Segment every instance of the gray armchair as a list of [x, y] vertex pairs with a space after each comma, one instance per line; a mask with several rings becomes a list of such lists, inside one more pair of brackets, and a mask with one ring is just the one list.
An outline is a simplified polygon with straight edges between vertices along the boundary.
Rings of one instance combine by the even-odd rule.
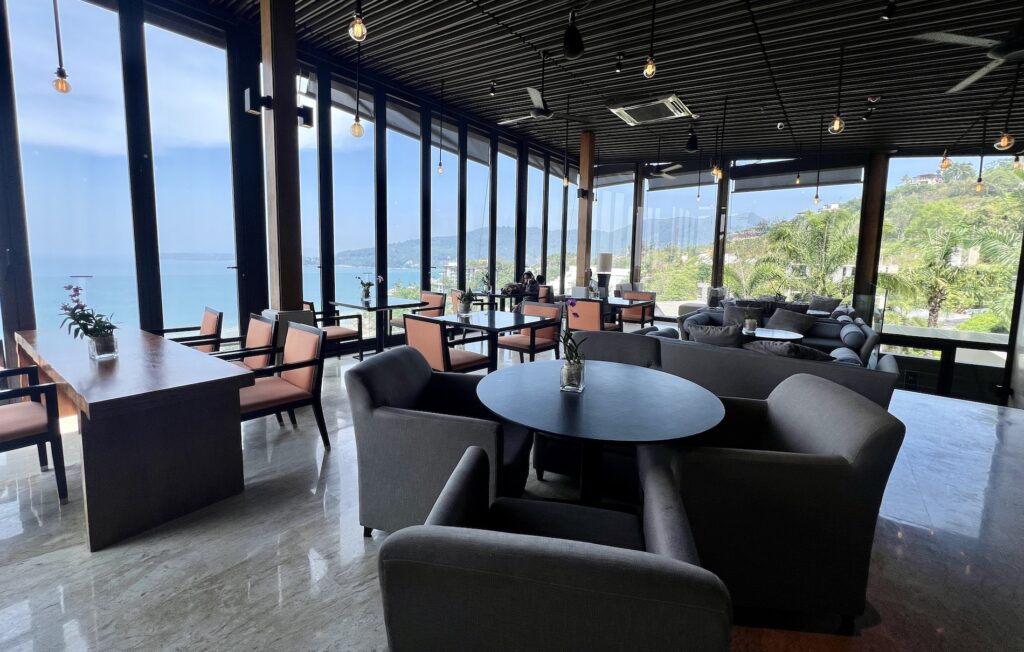
[[[389, 643], [392, 651], [469, 649], [550, 651], [573, 650], [729, 650], [731, 607], [728, 593], [719, 579], [686, 558], [687, 548], [663, 537], [653, 537], [664, 545], [663, 551], [645, 551], [643, 531], [663, 513], [684, 515], [675, 490], [663, 495], [675, 497], [676, 509], [654, 508], [642, 519], [625, 513], [559, 503], [509, 499], [487, 500], [488, 460], [483, 449], [469, 448], [440, 496], [425, 525], [408, 528], [387, 537], [379, 552], [379, 577]], [[663, 530], [679, 532], [668, 523]]]
[[[904, 424], [869, 399], [820, 377], [800, 373], [782, 381], [766, 400], [722, 398], [727, 416], [719, 426], [695, 439], [696, 446], [676, 449], [671, 465], [678, 481], [702, 564], [724, 580], [737, 606], [841, 614], [848, 626], [863, 611], [872, 543], [881, 498], [904, 436]], [[641, 450], [641, 474], [649, 464], [650, 450]]]
[[491, 463], [488, 485], [490, 498], [499, 495], [519, 496], [525, 486], [531, 445], [530, 433], [523, 427], [499, 424], [477, 398], [476, 387], [482, 377], [462, 374], [433, 372], [424, 358], [414, 349], [402, 346], [385, 352], [363, 362], [346, 372], [345, 380], [354, 423], [358, 474], [360, 522], [367, 537], [372, 529], [391, 531], [423, 523], [445, 483], [468, 446], [479, 446], [487, 452]]

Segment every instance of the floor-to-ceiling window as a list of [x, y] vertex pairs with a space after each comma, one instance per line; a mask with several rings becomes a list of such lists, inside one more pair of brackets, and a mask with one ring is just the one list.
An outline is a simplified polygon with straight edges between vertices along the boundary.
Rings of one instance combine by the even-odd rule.
[[[314, 128], [298, 127], [299, 141], [300, 204], [303, 300], [314, 302], [316, 310], [323, 310], [321, 291], [321, 271], [319, 203], [319, 175], [317, 125], [314, 118]], [[298, 78], [298, 106], [307, 107], [316, 115], [317, 93], [321, 90], [314, 75], [308, 72], [302, 72]]]
[[562, 259], [561, 257], [563, 232], [562, 228], [563, 196], [565, 189], [563, 182], [563, 164], [561, 160], [551, 160], [548, 183], [548, 206], [546, 276], [547, 284], [552, 285], [557, 292], [564, 292], [564, 287], [561, 280]]
[[[876, 306], [875, 325], [881, 332], [931, 338], [955, 338], [967, 341], [1007, 345], [1012, 318], [1015, 282], [1024, 228], [1024, 196], [1020, 172], [1013, 170], [1011, 157], [994, 157], [986, 160], [980, 192], [977, 186], [978, 158], [953, 158], [949, 169], [939, 170], [937, 157], [925, 158], [892, 158], [889, 164]], [[956, 363], [1000, 369], [1005, 366], [1006, 353], [966, 348], [956, 350]], [[921, 390], [935, 385], [929, 368], [906, 364], [907, 370], [913, 375], [907, 382]], [[884, 347], [890, 351], [917, 358], [939, 359], [939, 351]], [[1001, 381], [999, 372], [989, 381], [975, 377], [974, 382], [979, 387]]]
[[[365, 85], [361, 88], [359, 110], [362, 135], [357, 137], [352, 133], [355, 120], [355, 87], [335, 80], [332, 90], [332, 153], [334, 184], [335, 258], [332, 262], [336, 281], [336, 295], [339, 300], [358, 301], [361, 291], [359, 278], [369, 282], [376, 282], [374, 167], [374, 141], [373, 104], [370, 90]], [[374, 329], [373, 319], [364, 320], [364, 329]]]
[[389, 99], [387, 105], [387, 131], [388, 219], [387, 262], [389, 291], [391, 295], [409, 298], [418, 298], [420, 293], [421, 245], [421, 203], [420, 199], [421, 179], [421, 140], [419, 136], [419, 110], [399, 101]]
[[53, 328], [61, 324], [60, 306], [66, 299], [65, 284], [85, 287], [85, 302], [123, 326], [138, 326], [139, 320], [127, 156], [118, 25], [118, 15], [82, 0], [66, 0], [61, 3], [64, 55], [72, 89], [69, 94], [57, 94], [51, 85], [57, 63], [52, 4], [35, 0], [6, 0], [8, 5], [36, 317], [39, 328]]
[[145, 31], [153, 153], [164, 321], [167, 327], [194, 325], [200, 323], [205, 305], [224, 313], [224, 334], [237, 334], [239, 325], [234, 229], [226, 57], [225, 50], [147, 23]]
[[599, 272], [598, 263], [600, 254], [610, 253], [612, 257], [609, 285], [613, 289], [616, 283], [628, 282], [630, 275], [634, 193], [633, 171], [598, 174], [595, 183], [595, 198], [592, 215], [592, 232], [590, 265], [596, 279]]
[[508, 283], [516, 281], [515, 269], [516, 209], [517, 179], [517, 152], [515, 146], [500, 139], [497, 158], [497, 206], [496, 257], [495, 266], [497, 287], [501, 287]]
[[570, 183], [568, 190], [568, 205], [566, 231], [564, 235], [566, 252], [565, 261], [564, 287], [563, 292], [569, 293], [576, 284], [577, 274], [577, 261], [579, 210], [579, 197], [578, 174], [573, 174], [571, 168], [569, 177]]
[[490, 153], [489, 136], [470, 128], [467, 135], [467, 186], [466, 190], [467, 220], [466, 246], [467, 252], [467, 262], [466, 279], [468, 287], [480, 289], [487, 285], [495, 286], [494, 279], [486, 279], [489, 257], [489, 202], [490, 184], [489, 159]]
[[458, 125], [449, 119], [444, 120], [442, 129], [441, 116], [435, 114], [432, 123], [431, 219], [431, 290], [448, 293], [458, 285], [458, 201], [459, 185], [458, 162]]
[[640, 274], [645, 290], [657, 292], [657, 312], [662, 315], [675, 316], [681, 303], [706, 301], [712, 273], [717, 187], [707, 170], [703, 170], [699, 179], [696, 173], [680, 175], [673, 179], [654, 178], [645, 181], [645, 187], [641, 266]]
[[536, 275], [541, 273], [541, 253], [543, 218], [544, 186], [545, 177], [544, 168], [544, 156], [531, 151], [529, 155], [527, 181], [527, 216], [525, 244], [525, 269], [531, 271]]
[[[796, 184], [797, 174], [791, 172], [759, 176], [745, 176], [738, 173], [732, 182], [725, 249], [724, 283], [733, 297], [748, 298], [779, 294], [791, 300], [815, 294], [839, 298], [848, 304], [852, 299], [854, 267], [856, 260], [862, 193], [862, 168], [822, 170], [820, 187], [816, 186], [818, 171], [801, 173], [801, 184]], [[817, 191], [821, 202], [813, 200]]]

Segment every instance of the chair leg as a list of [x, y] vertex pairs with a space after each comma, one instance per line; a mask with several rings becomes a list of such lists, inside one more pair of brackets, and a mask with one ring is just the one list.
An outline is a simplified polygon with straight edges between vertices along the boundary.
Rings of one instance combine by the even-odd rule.
[[38, 443], [37, 446], [39, 460], [40, 466], [41, 471], [48, 471], [48, 459], [47, 454], [46, 447], [45, 443]]
[[519, 354], [520, 363], [524, 363], [525, 362], [524, 353], [520, 351], [518, 354]]
[[372, 534], [372, 528], [366, 527], [364, 525], [363, 530], [363, 536], [366, 538], [370, 538]]
[[59, 499], [61, 504], [68, 504], [68, 491], [63, 454], [62, 444], [59, 433], [51, 439], [51, 449]]
[[326, 425], [321, 403], [319, 401], [315, 401], [312, 405], [312, 407], [316, 421], [325, 449], [326, 450], [330, 450], [331, 446], [327, 431]]
[[297, 426], [297, 422], [294, 410], [289, 409], [287, 412], [292, 426]]
[[282, 414], [279, 412], [275, 414], [279, 426], [283, 426], [284, 422]]
[[529, 353], [530, 362], [534, 362], [535, 360], [535, 352], [531, 350], [530, 355]]

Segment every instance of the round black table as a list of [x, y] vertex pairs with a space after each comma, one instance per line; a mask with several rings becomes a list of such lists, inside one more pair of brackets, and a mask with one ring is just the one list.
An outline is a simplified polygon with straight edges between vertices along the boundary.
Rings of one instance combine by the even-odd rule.
[[583, 462], [581, 472], [581, 496], [584, 502], [595, 503], [600, 500], [601, 442], [647, 443], [679, 439], [703, 433], [718, 424], [724, 418], [724, 406], [714, 394], [692, 382], [661, 371], [620, 363], [592, 361], [585, 362], [584, 391], [580, 394], [560, 391], [559, 382], [563, 361], [553, 360], [510, 366], [489, 374], [478, 384], [477, 393], [482, 403], [501, 418], [541, 432], [580, 440], [583, 448]]

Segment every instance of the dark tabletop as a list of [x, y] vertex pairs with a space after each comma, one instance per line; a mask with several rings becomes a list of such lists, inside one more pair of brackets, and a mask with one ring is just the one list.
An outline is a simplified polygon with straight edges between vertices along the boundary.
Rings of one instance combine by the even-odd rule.
[[554, 360], [509, 366], [488, 375], [478, 384], [477, 393], [484, 405], [504, 419], [540, 431], [583, 439], [640, 443], [678, 439], [702, 433], [718, 424], [724, 418], [724, 406], [714, 394], [694, 383], [664, 372], [637, 366], [610, 362], [590, 361], [585, 363], [584, 391], [580, 394], [559, 391], [559, 383], [562, 361]]
[[501, 332], [520, 329], [547, 322], [555, 323], [552, 319], [536, 316], [529, 316], [507, 311], [482, 310], [484, 311], [475, 311], [464, 317], [457, 315], [446, 315], [438, 317], [424, 317], [456, 326], [489, 332]]
[[368, 301], [331, 301], [330, 303], [335, 306], [359, 309], [370, 312], [382, 311], [395, 309], [416, 308], [427, 306], [426, 302], [414, 299], [394, 298], [388, 297], [386, 303], [378, 305], [375, 298], [372, 298]]

